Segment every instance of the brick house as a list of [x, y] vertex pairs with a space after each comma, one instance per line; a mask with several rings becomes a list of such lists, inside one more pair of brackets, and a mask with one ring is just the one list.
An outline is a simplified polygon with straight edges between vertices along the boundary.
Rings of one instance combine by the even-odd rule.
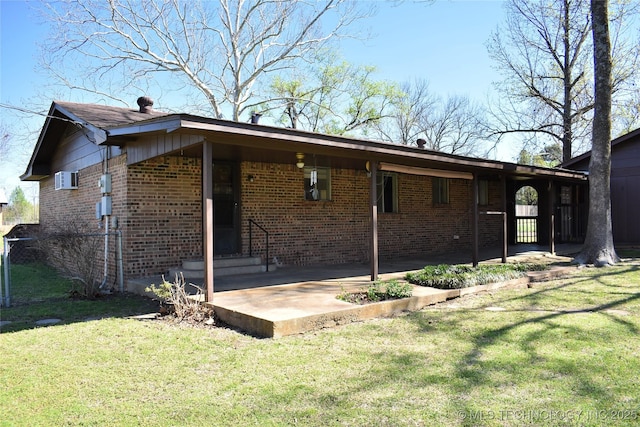
[[372, 277], [377, 277], [378, 263], [388, 259], [456, 252], [468, 252], [470, 261], [477, 261], [479, 248], [502, 247], [505, 257], [507, 245], [515, 243], [515, 192], [526, 183], [539, 191], [541, 212], [536, 230], [536, 243], [550, 245], [552, 251], [562, 225], [554, 215], [561, 188], [580, 189], [587, 183], [585, 173], [536, 167], [451, 155], [408, 146], [306, 132], [251, 123], [239, 123], [184, 114], [157, 113], [141, 98], [140, 110], [54, 101], [22, 180], [40, 182], [40, 220], [42, 226], [70, 218], [121, 231], [123, 238], [124, 278], [157, 277], [188, 259], [204, 259], [205, 284], [213, 284], [213, 258], [258, 254], [265, 262], [285, 265], [327, 265], [345, 263], [370, 263]]
[[[610, 180], [611, 192], [612, 228], [615, 245], [635, 246], [640, 245], [640, 203], [638, 196], [640, 192], [640, 129], [636, 129], [611, 141], [611, 171]], [[563, 164], [565, 168], [578, 171], [588, 171], [591, 157], [591, 150], [581, 155], [573, 158]]]

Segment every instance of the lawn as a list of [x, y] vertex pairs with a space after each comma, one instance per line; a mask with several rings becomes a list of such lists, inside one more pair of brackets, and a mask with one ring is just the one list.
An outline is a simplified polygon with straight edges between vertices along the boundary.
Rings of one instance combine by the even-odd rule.
[[[135, 310], [117, 298], [87, 302], [104, 319], [85, 321], [86, 307], [67, 316], [57, 308], [64, 300], [52, 300], [50, 310], [65, 320], [65, 324], [40, 328], [29, 328], [25, 319], [17, 329], [0, 334], [0, 425], [219, 426], [433, 426], [485, 425], [490, 426], [565, 426], [640, 425], [640, 261], [636, 259], [608, 269], [585, 268], [569, 278], [537, 284], [531, 289], [505, 290], [468, 296], [394, 318], [373, 320], [307, 334], [276, 339], [257, 339], [222, 327], [200, 328], [157, 321], [128, 319], [124, 313]], [[30, 311], [29, 304], [3, 310], [2, 319], [20, 318]]]

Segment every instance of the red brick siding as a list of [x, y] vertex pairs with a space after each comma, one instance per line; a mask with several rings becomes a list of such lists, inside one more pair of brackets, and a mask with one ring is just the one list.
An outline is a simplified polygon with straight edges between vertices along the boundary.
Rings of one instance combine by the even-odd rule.
[[[99, 179], [103, 172], [103, 164], [96, 164], [78, 171], [78, 189], [70, 190], [55, 190], [55, 180], [53, 175], [40, 181], [40, 220], [42, 233], [47, 233], [63, 230], [67, 231], [71, 230], [80, 233], [100, 234], [105, 232], [104, 223], [96, 219], [96, 204], [101, 201], [103, 195], [98, 185]], [[116, 268], [115, 263], [116, 241], [115, 236], [110, 235], [108, 239], [109, 247], [108, 269], [109, 285], [116, 284]], [[122, 180], [117, 177], [124, 173], [126, 167], [122, 155], [118, 158], [109, 161], [109, 172], [113, 174], [112, 181], [114, 185], [123, 187]], [[112, 196], [112, 211], [115, 216], [123, 215], [125, 211], [123, 207], [124, 194], [116, 192], [115, 187]], [[100, 277], [103, 273], [104, 246], [102, 242], [98, 255]], [[104, 237], [94, 235], [91, 239], [99, 239], [103, 241]]]
[[[331, 201], [310, 202], [303, 199], [303, 172], [291, 164], [246, 163], [241, 163], [241, 245], [243, 254], [249, 254], [248, 219], [252, 218], [270, 232], [270, 256], [285, 264], [302, 265], [368, 262], [370, 240], [369, 179], [364, 171], [331, 168]], [[125, 154], [109, 161], [112, 184], [113, 213], [118, 219], [123, 235], [125, 277], [159, 276], [185, 259], [202, 257], [201, 159], [168, 156], [157, 158], [127, 167]], [[398, 212], [378, 214], [380, 259], [423, 256], [436, 253], [459, 251], [471, 253], [471, 180], [450, 179], [450, 204], [433, 206], [431, 177], [398, 174]], [[80, 190], [54, 192], [52, 177], [41, 182], [41, 224], [51, 223], [63, 211], [96, 226], [94, 230], [99, 231], [95, 217], [95, 205], [102, 196], [97, 184], [103, 165], [95, 165], [80, 171]], [[501, 217], [481, 215], [480, 220], [480, 247], [500, 243]], [[480, 210], [499, 210], [501, 206], [500, 182], [489, 182], [490, 205]], [[264, 242], [261, 233], [254, 230], [254, 251], [263, 254]], [[253, 182], [249, 182], [247, 175], [253, 175]]]
[[[243, 163], [241, 176], [254, 175], [254, 182], [242, 181], [242, 223], [243, 251], [248, 252], [248, 219], [251, 218], [269, 231], [270, 245], [270, 258], [277, 257], [281, 263], [298, 265], [357, 262], [367, 258], [369, 240], [368, 193], [368, 180], [364, 171], [331, 169], [331, 201], [322, 201], [316, 202], [304, 200], [303, 172], [293, 165], [249, 163]], [[255, 249], [263, 245], [262, 237], [257, 233]]]
[[168, 156], [154, 159], [130, 166], [127, 174], [126, 217], [124, 217], [126, 274], [133, 276], [150, 276], [164, 274], [170, 268], [180, 265], [181, 260], [202, 256], [201, 159]]
[[[398, 178], [398, 213], [387, 213], [379, 215], [379, 245], [381, 258], [415, 257], [428, 254], [466, 250], [470, 250], [470, 199], [469, 195], [470, 187], [469, 181], [454, 179], [449, 182], [450, 199], [448, 204], [434, 205], [432, 194], [432, 177], [400, 174]], [[454, 235], [458, 235], [460, 239], [454, 239]]]
[[[276, 257], [283, 264], [329, 264], [368, 261], [370, 240], [369, 179], [363, 171], [331, 169], [332, 201], [311, 202], [303, 200], [303, 187], [302, 172], [293, 165], [243, 163], [241, 176], [253, 175], [253, 182], [242, 179], [242, 221], [243, 251], [248, 254], [248, 219], [252, 218], [270, 232], [270, 258]], [[471, 256], [471, 181], [455, 179], [450, 180], [450, 203], [445, 205], [433, 205], [431, 177], [398, 174], [398, 213], [382, 213], [378, 214], [379, 252], [382, 259], [420, 256], [442, 252], [465, 251]], [[500, 223], [492, 219], [482, 218], [480, 246], [485, 246], [500, 238], [490, 234], [500, 230]], [[254, 250], [263, 250], [264, 243], [262, 234], [254, 229]], [[491, 205], [500, 205], [499, 187], [490, 186]]]

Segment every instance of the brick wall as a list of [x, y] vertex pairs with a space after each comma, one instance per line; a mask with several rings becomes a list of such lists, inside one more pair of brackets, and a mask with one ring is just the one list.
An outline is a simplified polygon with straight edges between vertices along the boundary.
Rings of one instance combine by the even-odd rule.
[[[40, 181], [40, 214], [41, 233], [46, 234], [65, 232], [91, 235], [82, 238], [92, 242], [86, 245], [96, 248], [95, 258], [96, 266], [96, 276], [100, 281], [104, 272], [104, 245], [105, 237], [99, 235], [105, 233], [105, 223], [96, 219], [96, 204], [101, 201], [103, 195], [98, 185], [99, 178], [103, 173], [103, 164], [96, 164], [78, 171], [78, 189], [68, 190], [55, 190], [54, 174]], [[109, 171], [112, 175], [112, 181], [116, 189], [124, 187], [122, 176], [127, 173], [124, 155], [117, 158], [109, 160]], [[108, 286], [117, 286], [116, 277], [116, 239], [114, 235], [108, 235]], [[124, 215], [125, 211], [124, 202], [125, 194], [114, 189], [112, 196], [112, 211], [115, 216]]]
[[[369, 197], [369, 179], [364, 171], [331, 169], [331, 201], [312, 202], [303, 200], [303, 174], [294, 165], [250, 163], [242, 163], [242, 177], [253, 175], [254, 181], [242, 180], [242, 221], [243, 251], [248, 254], [248, 218], [253, 219], [270, 232], [270, 258], [276, 257], [280, 263], [297, 265], [365, 262], [369, 261], [370, 231]], [[471, 181], [456, 179], [450, 180], [450, 203], [445, 205], [433, 205], [431, 177], [398, 174], [398, 213], [378, 213], [378, 237], [380, 259], [388, 259], [460, 251], [471, 253]], [[481, 218], [480, 231], [480, 247], [500, 243], [501, 222], [496, 218]], [[501, 199], [499, 182], [489, 184], [490, 208], [496, 210], [500, 208]], [[264, 245], [260, 232], [254, 231], [254, 249], [262, 250]]]
[[202, 257], [201, 160], [194, 158], [165, 156], [146, 161], [129, 167], [127, 175], [127, 188], [123, 229], [125, 233], [125, 272], [131, 277], [158, 276], [167, 272], [169, 268], [179, 266], [182, 260]]
[[[364, 171], [331, 169], [331, 201], [304, 201], [304, 189], [303, 172], [292, 164], [276, 164], [242, 163], [242, 176], [254, 175], [254, 182], [242, 180], [242, 226], [243, 250], [248, 253], [248, 218], [253, 219], [269, 231], [270, 245], [270, 258], [275, 257], [284, 264], [299, 265], [357, 262], [367, 260], [369, 243], [368, 188], [368, 180]], [[257, 238], [257, 247], [264, 243]]]
[[[287, 265], [307, 265], [368, 262], [370, 240], [369, 179], [364, 171], [332, 168], [331, 173], [331, 201], [304, 201], [303, 172], [291, 164], [272, 164], [245, 162], [240, 165], [242, 254], [248, 254], [248, 218], [253, 219], [270, 232], [270, 256]], [[202, 258], [201, 160], [196, 158], [164, 156], [127, 167], [126, 158], [124, 154], [109, 161], [112, 184], [113, 215], [117, 218], [123, 236], [125, 277], [158, 277], [172, 267], [179, 266], [183, 259]], [[431, 177], [398, 174], [398, 212], [378, 214], [379, 250], [381, 259], [426, 256], [437, 253], [460, 251], [471, 253], [471, 181], [450, 179], [450, 204], [433, 205]], [[53, 191], [53, 176], [41, 182], [41, 212], [42, 224], [50, 223], [59, 217], [62, 210], [89, 224], [100, 233], [95, 216], [95, 204], [102, 198], [97, 183], [102, 171], [100, 164], [79, 171], [79, 190]], [[480, 218], [480, 247], [500, 243], [501, 218], [484, 216]], [[488, 210], [500, 210], [500, 182], [490, 182]], [[265, 243], [257, 229], [254, 235], [254, 252], [263, 253]], [[249, 175], [253, 176], [252, 182], [245, 178]]]
[[455, 179], [449, 181], [450, 200], [448, 204], [434, 205], [432, 191], [432, 177], [398, 174], [399, 207], [397, 213], [379, 214], [379, 245], [381, 258], [397, 258], [405, 256], [420, 256], [442, 252], [470, 251], [470, 216], [471, 212], [470, 181]]

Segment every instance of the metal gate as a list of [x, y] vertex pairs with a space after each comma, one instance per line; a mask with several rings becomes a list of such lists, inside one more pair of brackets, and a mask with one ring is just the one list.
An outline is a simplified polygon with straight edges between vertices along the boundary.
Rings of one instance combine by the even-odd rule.
[[538, 217], [526, 216], [516, 217], [516, 244], [525, 243], [538, 243], [537, 235], [538, 225]]
[[538, 205], [516, 205], [516, 244], [525, 243], [529, 243], [538, 244]]

